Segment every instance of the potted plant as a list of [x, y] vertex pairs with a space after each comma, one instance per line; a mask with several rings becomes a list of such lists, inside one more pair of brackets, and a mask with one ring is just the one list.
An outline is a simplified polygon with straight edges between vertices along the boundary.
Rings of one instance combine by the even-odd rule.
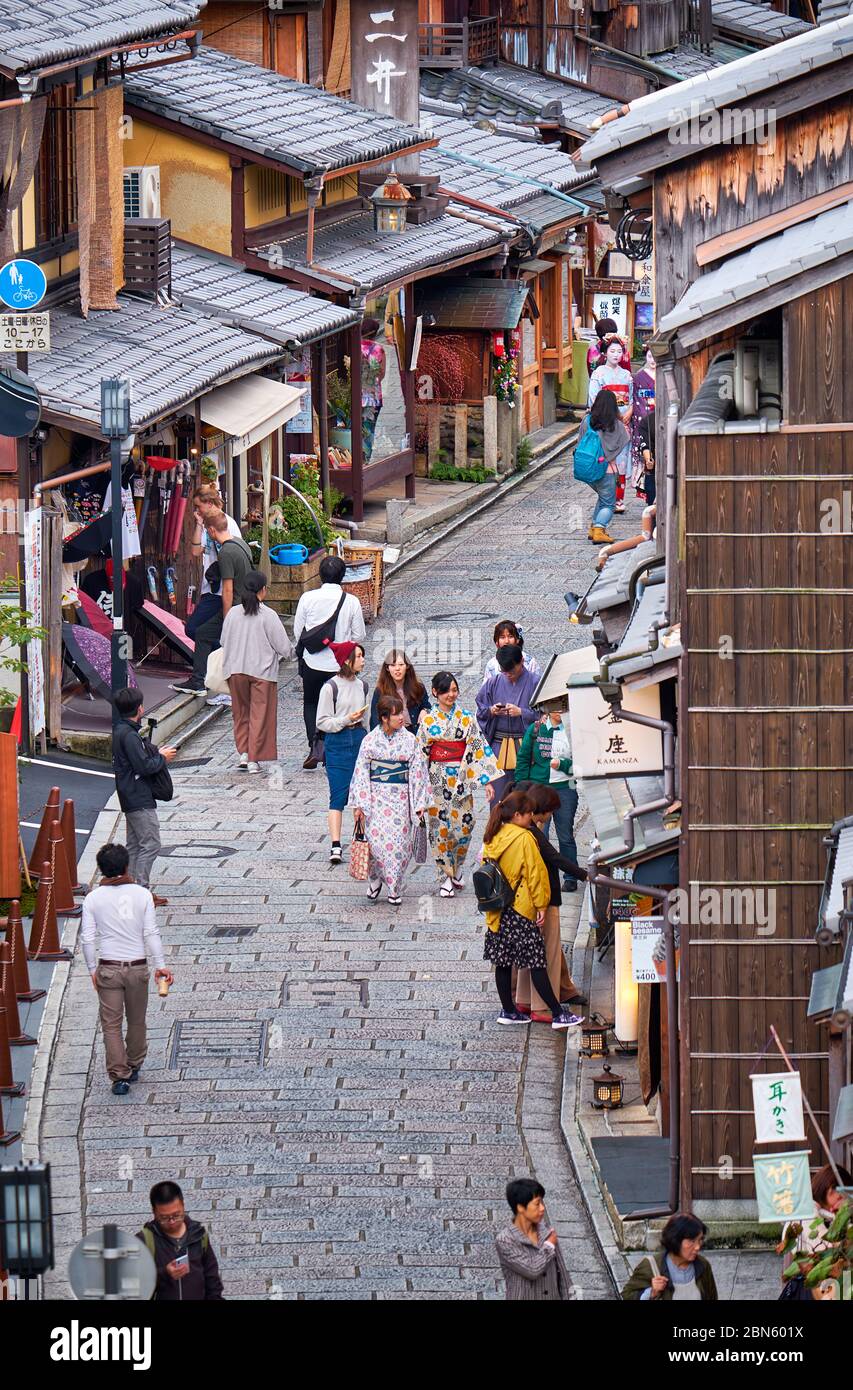
[[332, 446], [352, 452], [351, 409], [351, 370], [347, 359], [343, 374], [335, 371], [329, 373], [327, 379], [327, 399], [330, 412], [336, 422], [329, 432], [329, 441]]
[[[823, 1239], [823, 1248], [816, 1252], [796, 1252], [796, 1246], [803, 1229], [803, 1222], [790, 1222], [784, 1238], [777, 1247], [777, 1255], [791, 1254], [791, 1261], [783, 1271], [782, 1278], [786, 1284], [793, 1280], [801, 1281], [805, 1289], [811, 1291], [812, 1297], [819, 1300], [831, 1300], [849, 1296], [849, 1290], [853, 1278], [853, 1204], [849, 1199], [837, 1211]], [[818, 1214], [812, 1223], [804, 1223], [810, 1227], [809, 1234], [814, 1238], [822, 1219]]]

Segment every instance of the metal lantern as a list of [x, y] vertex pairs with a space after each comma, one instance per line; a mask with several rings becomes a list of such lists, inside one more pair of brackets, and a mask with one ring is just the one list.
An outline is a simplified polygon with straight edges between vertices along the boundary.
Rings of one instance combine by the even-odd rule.
[[611, 1025], [598, 1014], [593, 1014], [581, 1025], [582, 1043], [580, 1051], [586, 1057], [603, 1057], [609, 1055], [609, 1049], [607, 1045], [607, 1034]]
[[13, 1275], [29, 1279], [42, 1274], [54, 1265], [50, 1164], [22, 1164], [0, 1168], [0, 1268]]
[[380, 233], [403, 233], [406, 227], [406, 203], [412, 200], [412, 193], [400, 182], [392, 168], [385, 181], [371, 196], [375, 230]]
[[605, 1063], [602, 1074], [593, 1079], [593, 1099], [592, 1104], [595, 1109], [613, 1109], [622, 1107], [623, 1085], [623, 1079], [620, 1075], [613, 1073], [609, 1065]]
[[126, 439], [131, 433], [131, 380], [122, 378], [107, 378], [101, 380], [101, 427], [105, 437], [111, 439]]

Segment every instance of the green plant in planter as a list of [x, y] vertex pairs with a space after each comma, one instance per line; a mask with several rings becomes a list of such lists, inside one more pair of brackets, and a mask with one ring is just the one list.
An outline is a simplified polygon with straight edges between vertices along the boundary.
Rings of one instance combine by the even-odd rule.
[[219, 476], [217, 461], [206, 455], [201, 458], [200, 465], [200, 477], [203, 482], [217, 484]]
[[[281, 518], [283, 525], [270, 525], [268, 534], [270, 547], [279, 544], [295, 543], [304, 545], [310, 553], [319, 548], [319, 538], [313, 518], [300, 498], [288, 494], [274, 504], [276, 516]], [[316, 515], [322, 529], [324, 545], [328, 545], [338, 534], [329, 521], [332, 508], [323, 506], [320, 496], [319, 470], [315, 460], [307, 463], [293, 464], [291, 476], [293, 485], [307, 500]], [[261, 525], [254, 525], [245, 531], [245, 538], [249, 544], [261, 541]], [[338, 501], [342, 494], [336, 494]]]
[[329, 373], [327, 379], [327, 398], [329, 407], [341, 428], [349, 428], [351, 424], [351, 372], [348, 364], [343, 375], [335, 371]]
[[529, 466], [532, 456], [532, 444], [529, 436], [525, 436], [519, 441], [516, 452], [516, 471], [525, 471]]
[[[31, 613], [15, 604], [0, 601], [0, 669], [25, 673], [28, 669], [26, 663], [10, 653], [18, 648], [26, 646], [33, 640], [44, 640], [48, 634], [43, 628], [33, 626]], [[10, 576], [0, 580], [0, 595], [17, 593], [17, 584]], [[17, 697], [10, 691], [0, 686], [0, 707], [9, 707], [16, 703]]]

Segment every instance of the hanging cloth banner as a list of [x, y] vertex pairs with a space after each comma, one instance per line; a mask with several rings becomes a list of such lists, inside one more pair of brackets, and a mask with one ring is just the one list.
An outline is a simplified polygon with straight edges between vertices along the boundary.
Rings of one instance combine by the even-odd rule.
[[789, 1220], [814, 1220], [815, 1204], [812, 1196], [809, 1163], [809, 1151], [798, 1151], [753, 1156], [759, 1223], [776, 1223]]
[[778, 1073], [751, 1074], [756, 1132], [756, 1143], [805, 1140], [801, 1078], [798, 1072], [783, 1071]]

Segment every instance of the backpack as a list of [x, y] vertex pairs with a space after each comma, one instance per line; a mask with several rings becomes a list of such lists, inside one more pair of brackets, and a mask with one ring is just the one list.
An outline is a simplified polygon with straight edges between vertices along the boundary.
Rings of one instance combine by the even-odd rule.
[[303, 630], [296, 646], [296, 655], [301, 660], [305, 651], [311, 654], [318, 654], [324, 650], [326, 640], [334, 641], [338, 618], [347, 595], [344, 591], [337, 606], [332, 614], [326, 619], [312, 628]]
[[[168, 765], [164, 762], [163, 766], [156, 772], [152, 774], [145, 779], [156, 801], [170, 802], [174, 794], [173, 784]], [[140, 735], [141, 742], [146, 753], [153, 754], [159, 751], [153, 744], [150, 738]]]
[[[154, 1234], [146, 1225], [141, 1232], [143, 1242], [156, 1262], [155, 1243]], [[208, 1232], [204, 1228], [201, 1239], [201, 1248], [202, 1258], [206, 1253], [210, 1245]]]
[[482, 913], [497, 912], [502, 913], [513, 905], [520, 881], [513, 887], [500, 867], [499, 861], [485, 860], [472, 872], [472, 884], [477, 904], [477, 910]]
[[598, 434], [587, 422], [587, 426], [574, 451], [574, 478], [592, 486], [603, 478], [608, 469], [608, 464], [602, 452], [601, 442]]

